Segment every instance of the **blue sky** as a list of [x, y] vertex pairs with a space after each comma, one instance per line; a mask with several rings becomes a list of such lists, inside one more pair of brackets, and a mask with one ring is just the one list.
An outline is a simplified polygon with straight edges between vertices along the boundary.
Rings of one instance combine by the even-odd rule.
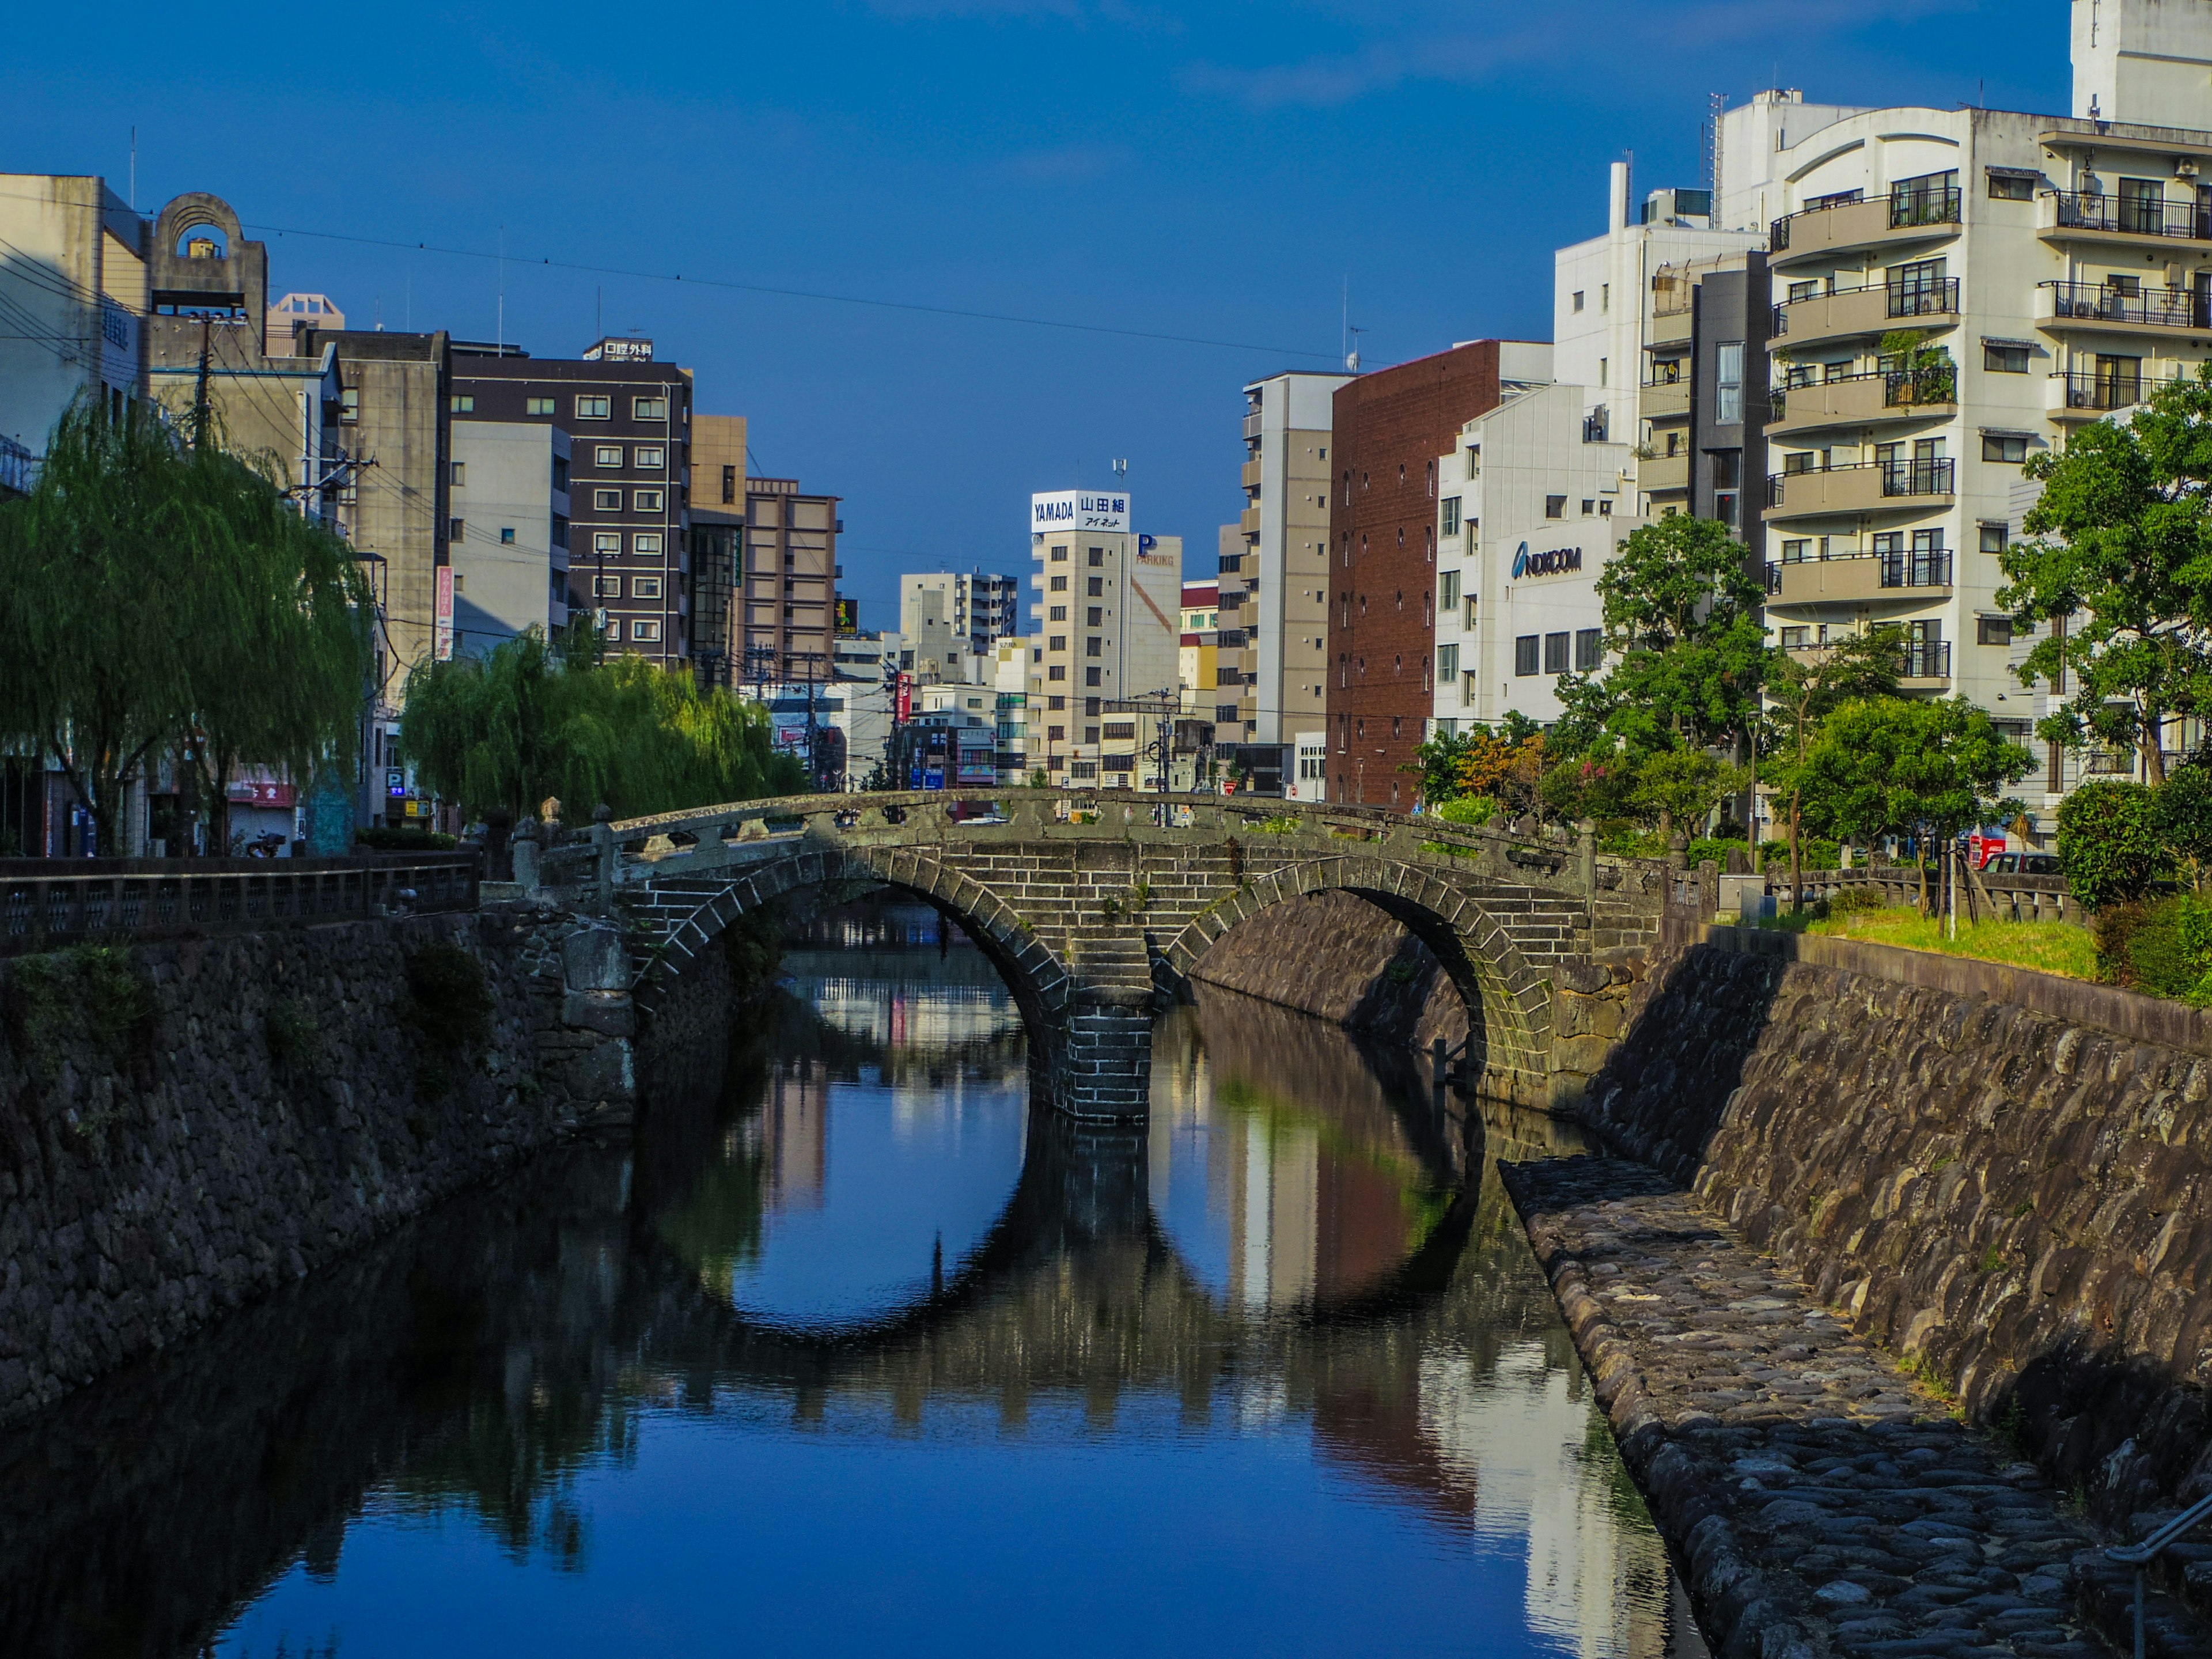
[[[505, 237], [507, 334], [542, 356], [574, 356], [594, 333], [640, 328], [697, 374], [700, 408], [750, 416], [757, 469], [845, 496], [848, 581], [867, 626], [895, 625], [896, 573], [950, 564], [1023, 568], [1028, 492], [1108, 482], [1109, 460], [1125, 456], [1141, 529], [1186, 536], [1191, 568], [1212, 570], [1216, 527], [1239, 511], [1241, 384], [1280, 367], [1327, 367], [1339, 351], [1345, 279], [1370, 367], [1485, 335], [1545, 335], [1551, 249], [1602, 228], [1605, 164], [1632, 149], [1641, 190], [1697, 180], [1707, 95], [1785, 84], [1834, 101], [2066, 108], [2068, 0], [787, 0], [624, 7], [401, 3], [374, 8], [234, 5], [217, 19], [120, 4], [92, 35], [70, 7], [21, 7], [0, 89], [0, 170], [125, 175], [136, 125], [141, 208], [195, 187], [227, 196], [250, 224], [493, 252]], [[353, 320], [489, 337], [497, 321], [497, 263], [267, 231], [273, 289], [329, 292]], [[1228, 349], [706, 288], [702, 277], [1256, 345]], [[544, 258], [687, 276], [683, 284], [555, 269]]]

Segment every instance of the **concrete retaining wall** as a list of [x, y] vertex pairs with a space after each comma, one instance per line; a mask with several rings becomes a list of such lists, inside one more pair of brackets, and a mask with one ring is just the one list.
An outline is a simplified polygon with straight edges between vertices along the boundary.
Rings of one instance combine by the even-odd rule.
[[1584, 1120], [1610, 1146], [1669, 1172], [1872, 1337], [1953, 1391], [1971, 1416], [2003, 1430], [2109, 1518], [2212, 1486], [2203, 1390], [2212, 1369], [2212, 1048], [2202, 1013], [2105, 988], [1988, 964], [1847, 942], [1715, 929], [1664, 946], [1632, 1000], [1630, 1032], [1591, 1087]]
[[[619, 936], [605, 925], [515, 908], [501, 912], [378, 921], [12, 960], [0, 972], [0, 1420], [27, 1411], [342, 1254], [449, 1194], [567, 1134], [629, 1122], [635, 1097], [630, 1012]], [[440, 959], [453, 973], [453, 948], [478, 963], [491, 1008], [481, 1033], [453, 1037], [409, 980], [410, 964]]]

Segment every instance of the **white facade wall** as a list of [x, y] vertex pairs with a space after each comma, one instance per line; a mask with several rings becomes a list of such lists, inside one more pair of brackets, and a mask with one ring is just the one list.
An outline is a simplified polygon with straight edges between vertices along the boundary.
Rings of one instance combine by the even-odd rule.
[[8, 246], [0, 259], [0, 435], [41, 456], [52, 428], [74, 398], [88, 387], [100, 386], [128, 398], [145, 396], [148, 224], [97, 177], [0, 173], [0, 236]]
[[1352, 375], [1302, 372], [1280, 374], [1246, 386], [1247, 399], [1257, 397], [1259, 408], [1247, 417], [1248, 440], [1258, 438], [1258, 541], [1244, 554], [1248, 596], [1237, 620], [1226, 624], [1247, 630], [1256, 683], [1249, 700], [1252, 742], [1292, 744], [1300, 734], [1325, 732], [1326, 646], [1327, 611], [1328, 513], [1327, 496], [1334, 394]]
[[[464, 532], [450, 550], [455, 576], [455, 648], [458, 654], [482, 654], [532, 625], [552, 632], [567, 624], [569, 558], [566, 531], [570, 495], [556, 487], [556, 459], [565, 477], [571, 438], [561, 427], [538, 422], [515, 422], [465, 420], [452, 423], [452, 457], [459, 471], [450, 493], [452, 515], [464, 523]], [[639, 580], [616, 575], [610, 581]], [[615, 603], [610, 594], [597, 602]]]

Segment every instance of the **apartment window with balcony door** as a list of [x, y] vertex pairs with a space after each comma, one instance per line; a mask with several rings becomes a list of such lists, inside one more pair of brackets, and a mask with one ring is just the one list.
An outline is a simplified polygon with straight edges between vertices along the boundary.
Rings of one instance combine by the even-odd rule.
[[1788, 301], [1793, 303], [1820, 296], [1822, 284], [1818, 279], [1792, 281], [1788, 287]]
[[1716, 376], [1715, 423], [1723, 426], [1741, 425], [1743, 418], [1744, 342], [1722, 342], [1716, 349]]
[[2142, 357], [2099, 354], [2095, 359], [2094, 386], [2100, 396], [2092, 406], [2114, 410], [2128, 408], [2142, 400]]
[[1909, 263], [1890, 268], [1887, 276], [1890, 313], [1893, 318], [1934, 314], [1948, 310], [1946, 260], [1940, 258]]
[[2163, 179], [2124, 178], [2118, 181], [2118, 222], [2121, 231], [2136, 234], [2162, 234], [2165, 228], [2165, 187]]

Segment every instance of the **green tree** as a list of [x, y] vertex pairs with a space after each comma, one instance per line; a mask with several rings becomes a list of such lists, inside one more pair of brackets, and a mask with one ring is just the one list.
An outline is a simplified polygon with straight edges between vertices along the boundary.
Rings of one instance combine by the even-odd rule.
[[1753, 729], [1765, 668], [1765, 632], [1754, 612], [1765, 596], [1762, 584], [1747, 571], [1744, 547], [1717, 521], [1676, 515], [1632, 532], [1598, 579], [1608, 651], [1620, 658], [1602, 682], [1609, 729], [1639, 750], [1701, 745], [1744, 737]]
[[2159, 835], [2175, 857], [2190, 866], [2193, 884], [2202, 890], [2212, 874], [2212, 763], [2201, 753], [2172, 771], [2157, 793]]
[[622, 818], [805, 791], [806, 777], [798, 760], [775, 752], [766, 710], [724, 691], [700, 692], [691, 676], [627, 654], [595, 663], [591, 651], [557, 653], [532, 629], [484, 654], [423, 665], [410, 676], [402, 723], [402, 744], [430, 787], [472, 814], [498, 805], [527, 816], [549, 795], [580, 808], [604, 801]]
[[2045, 739], [2077, 746], [2087, 740], [2140, 750], [2145, 780], [2155, 786], [2166, 777], [2161, 738], [2167, 718], [2212, 712], [2212, 364], [2195, 380], [2163, 386], [2127, 422], [2091, 422], [2074, 434], [2063, 453], [2031, 456], [2024, 471], [2045, 488], [2024, 524], [2031, 536], [2000, 556], [2008, 584], [1996, 597], [2024, 628], [2048, 624], [2018, 671], [2024, 684], [2066, 683], [2069, 699], [2037, 727]]
[[1804, 821], [1817, 831], [1840, 839], [1875, 840], [1890, 835], [1942, 845], [1971, 825], [2008, 818], [2020, 810], [2018, 802], [2000, 798], [1999, 792], [2033, 769], [2033, 757], [2000, 735], [1987, 714], [1962, 697], [1934, 702], [1899, 698], [1869, 698], [1845, 702], [1827, 714], [1791, 782], [1800, 793]]
[[1416, 750], [1413, 762], [1400, 769], [1420, 778], [1420, 799], [1433, 809], [1465, 793], [1462, 769], [1477, 741], [1474, 732], [1449, 733], [1439, 731], [1429, 738]]
[[2174, 866], [2173, 851], [2165, 835], [2160, 799], [2163, 793], [2131, 781], [2102, 781], [2083, 784], [2063, 799], [2058, 811], [2058, 843], [2063, 867], [2072, 894], [2092, 910], [2142, 900], [2155, 882], [2172, 877]]
[[1662, 841], [1669, 842], [1677, 823], [1699, 828], [1724, 797], [1742, 788], [1745, 781], [1742, 769], [1726, 764], [1703, 749], [1662, 750], [1648, 757], [1637, 769], [1632, 801], [1656, 823]]
[[1786, 832], [1789, 845], [1793, 908], [1802, 908], [1802, 766], [1822, 719], [1845, 702], [1893, 695], [1898, 683], [1899, 636], [1894, 629], [1873, 629], [1833, 639], [1817, 655], [1775, 652], [1766, 691], [1784, 752], [1768, 760], [1768, 781], [1790, 801]]

